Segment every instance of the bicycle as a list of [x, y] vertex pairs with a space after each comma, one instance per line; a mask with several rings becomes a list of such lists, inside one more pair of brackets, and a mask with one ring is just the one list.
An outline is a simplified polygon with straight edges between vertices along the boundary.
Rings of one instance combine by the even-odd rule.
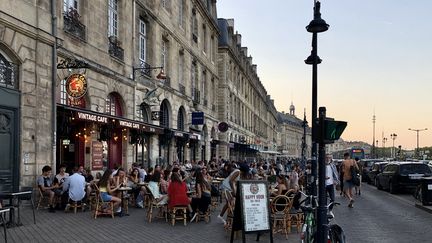
[[[300, 205], [304, 205], [301, 208], [304, 214], [304, 222], [302, 227], [301, 236], [301, 243], [311, 243], [315, 242], [315, 237], [317, 232], [316, 217], [317, 208], [318, 204], [317, 201], [317, 197], [312, 195], [307, 195], [300, 191], [302, 195], [306, 197], [305, 199], [301, 201]], [[340, 203], [334, 202], [330, 202], [327, 206], [328, 210], [327, 219], [327, 223], [325, 226], [326, 230], [328, 230], [328, 242], [335, 243], [345, 243], [345, 236], [343, 230], [339, 225], [335, 224], [330, 224], [330, 222], [334, 217], [332, 210], [335, 205], [340, 205]]]

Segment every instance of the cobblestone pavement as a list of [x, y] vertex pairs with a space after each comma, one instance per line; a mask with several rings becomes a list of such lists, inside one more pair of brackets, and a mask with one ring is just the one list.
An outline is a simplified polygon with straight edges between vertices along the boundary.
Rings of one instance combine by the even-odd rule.
[[[186, 227], [179, 220], [174, 227], [169, 224], [163, 219], [156, 219], [149, 224], [146, 219], [146, 209], [129, 208], [130, 216], [118, 217], [113, 218], [103, 217], [93, 219], [90, 212], [64, 213], [62, 210], [55, 213], [49, 213], [44, 209], [37, 210], [36, 213], [37, 224], [33, 224], [32, 212], [30, 206], [25, 206], [21, 213], [23, 226], [8, 229], [8, 242], [66, 242], [70, 243], [75, 242], [89, 242], [93, 243], [104, 242], [152, 242], [157, 243], [161, 242], [178, 243], [183, 242], [187, 243], [200, 242], [229, 242], [230, 238], [230, 234], [225, 231], [222, 223], [216, 218], [221, 209], [217, 209], [212, 213], [210, 222], [207, 225], [204, 221], [189, 223]], [[293, 231], [289, 236], [288, 242], [299, 242], [299, 236], [293, 227]], [[274, 242], [287, 242], [284, 235], [278, 233], [274, 235]], [[260, 242], [269, 242], [269, 233], [261, 236]], [[247, 242], [255, 242], [256, 235], [246, 235]], [[3, 232], [0, 232], [0, 242], [4, 241]], [[241, 235], [240, 233], [235, 242], [241, 242]]]
[[347, 242], [354, 243], [360, 242], [365, 243], [387, 243], [410, 242], [414, 243], [421, 242], [431, 242], [432, 236], [432, 232], [431, 228], [432, 222], [432, 215], [426, 211], [415, 207], [415, 201], [412, 195], [402, 193], [394, 195], [384, 191], [378, 191], [375, 187], [363, 184], [362, 188], [362, 192], [361, 196], [355, 196], [355, 201], [353, 210], [347, 207], [348, 203], [346, 199], [338, 196], [335, 201], [339, 201], [343, 204], [336, 208], [334, 212], [336, 216], [335, 222], [342, 226], [345, 232], [347, 238]]

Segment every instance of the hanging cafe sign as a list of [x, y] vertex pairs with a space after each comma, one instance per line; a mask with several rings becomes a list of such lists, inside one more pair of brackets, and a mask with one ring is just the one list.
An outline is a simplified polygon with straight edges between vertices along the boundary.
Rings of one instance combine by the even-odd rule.
[[71, 74], [66, 80], [66, 91], [69, 96], [78, 99], [82, 97], [86, 94], [87, 90], [87, 82], [86, 78], [83, 74], [79, 74], [75, 73], [76, 74]]

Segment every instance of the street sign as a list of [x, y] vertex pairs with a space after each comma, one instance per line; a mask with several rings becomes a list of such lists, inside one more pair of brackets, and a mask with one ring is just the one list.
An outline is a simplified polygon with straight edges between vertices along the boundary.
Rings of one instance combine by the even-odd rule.
[[204, 112], [192, 112], [192, 125], [203, 125], [204, 123]]
[[329, 143], [333, 143], [334, 141], [339, 139], [347, 125], [347, 122], [343, 121], [337, 121], [332, 118], [326, 118], [324, 122], [324, 131], [325, 129], [324, 136], [324, 141], [326, 144]]

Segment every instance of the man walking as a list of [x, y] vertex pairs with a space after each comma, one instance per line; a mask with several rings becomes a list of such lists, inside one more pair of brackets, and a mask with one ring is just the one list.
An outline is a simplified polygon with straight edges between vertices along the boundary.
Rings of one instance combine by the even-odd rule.
[[330, 203], [335, 201], [335, 189], [334, 187], [340, 183], [337, 169], [335, 165], [332, 160], [332, 155], [328, 154], [326, 156], [326, 194], [327, 192], [330, 199]]
[[358, 166], [357, 165], [353, 159], [350, 159], [350, 157], [349, 153], [345, 153], [344, 156], [344, 161], [342, 162], [341, 169], [343, 172], [343, 189], [345, 194], [349, 201], [348, 207], [353, 208], [353, 204], [354, 202], [352, 190], [354, 186], [354, 184], [352, 181], [351, 168], [354, 167], [358, 170]]

